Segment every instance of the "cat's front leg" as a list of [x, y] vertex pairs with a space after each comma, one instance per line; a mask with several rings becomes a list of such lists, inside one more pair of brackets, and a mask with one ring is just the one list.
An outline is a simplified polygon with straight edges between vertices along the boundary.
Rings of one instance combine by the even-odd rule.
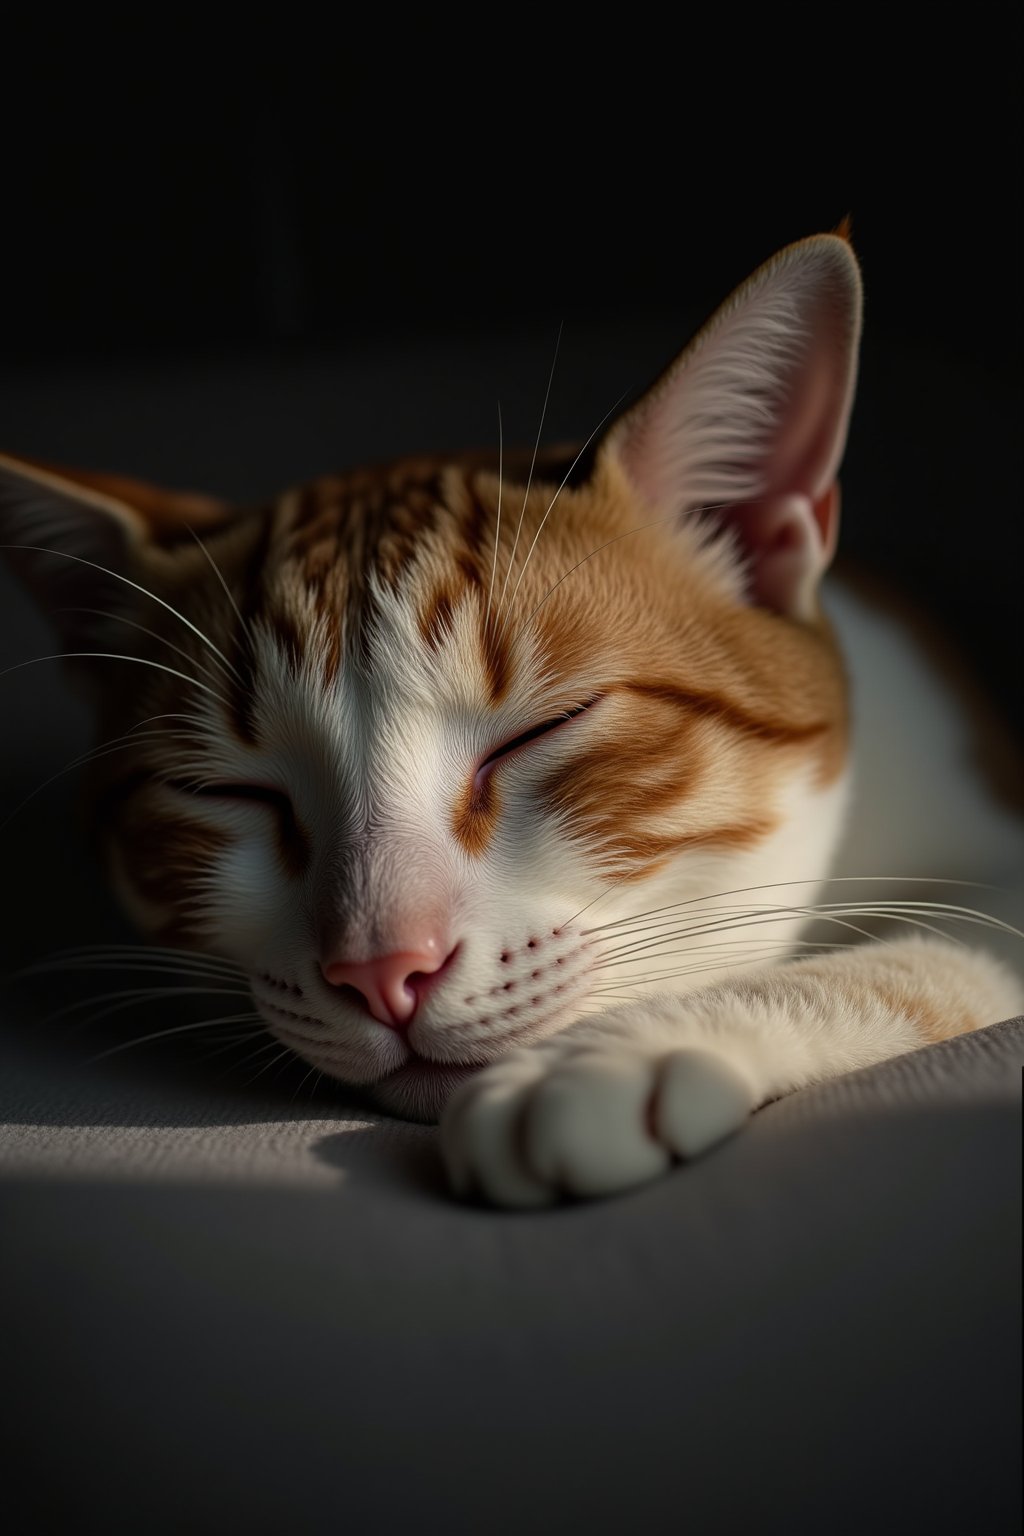
[[659, 1176], [676, 1160], [695, 1157], [740, 1128], [754, 1109], [788, 1091], [1007, 1017], [1023, 1006], [1017, 981], [987, 956], [932, 941], [870, 945], [749, 973], [691, 994], [654, 996], [579, 1022], [545, 1042], [513, 1051], [464, 1084], [446, 1107], [441, 1126], [442, 1149], [454, 1190], [509, 1207], [545, 1206], [562, 1196], [591, 1197], [615, 1193]]

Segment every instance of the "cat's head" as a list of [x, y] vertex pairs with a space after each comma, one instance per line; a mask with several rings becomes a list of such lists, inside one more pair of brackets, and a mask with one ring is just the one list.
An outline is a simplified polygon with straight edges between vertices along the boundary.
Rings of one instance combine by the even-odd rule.
[[[853, 395], [861, 298], [856, 261], [843, 237], [820, 236], [785, 249], [738, 291], [650, 390], [575, 460], [572, 453], [513, 459], [408, 460], [313, 482], [264, 507], [241, 509], [113, 478], [3, 460], [0, 538], [55, 620], [112, 745], [94, 768], [97, 815], [116, 888], [139, 928], [159, 942], [220, 953], [243, 965], [266, 1026], [317, 1068], [347, 1082], [370, 1084], [385, 1107], [430, 1118], [463, 1073], [517, 1044], [557, 1031], [610, 996], [700, 983], [730, 950], [707, 952], [696, 919], [703, 900], [773, 880], [820, 878], [840, 827], [847, 711], [841, 662], [816, 595], [836, 542], [839, 467]], [[686, 931], [652, 963], [629, 920], [660, 908]]]

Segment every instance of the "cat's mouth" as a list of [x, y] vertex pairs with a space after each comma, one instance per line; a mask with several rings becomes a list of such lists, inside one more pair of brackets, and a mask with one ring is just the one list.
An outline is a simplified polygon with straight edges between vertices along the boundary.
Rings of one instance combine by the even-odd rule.
[[450, 1096], [460, 1084], [480, 1070], [480, 1066], [468, 1066], [436, 1062], [412, 1054], [403, 1065], [370, 1087], [368, 1091], [379, 1107], [403, 1118], [433, 1123], [437, 1121]]

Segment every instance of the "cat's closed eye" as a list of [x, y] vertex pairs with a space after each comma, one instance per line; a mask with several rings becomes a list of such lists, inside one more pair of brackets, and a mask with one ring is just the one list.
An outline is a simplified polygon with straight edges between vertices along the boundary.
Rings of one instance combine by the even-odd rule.
[[291, 799], [286, 793], [273, 787], [243, 782], [209, 783], [198, 783], [180, 779], [164, 781], [172, 788], [190, 796], [240, 802], [253, 802], [267, 806], [290, 818], [293, 814]]
[[509, 758], [536, 740], [549, 734], [567, 725], [574, 719], [593, 707], [598, 701], [596, 696], [583, 704], [566, 710], [559, 715], [541, 723], [505, 742], [492, 751], [479, 765], [476, 776], [478, 783], [498, 763]]

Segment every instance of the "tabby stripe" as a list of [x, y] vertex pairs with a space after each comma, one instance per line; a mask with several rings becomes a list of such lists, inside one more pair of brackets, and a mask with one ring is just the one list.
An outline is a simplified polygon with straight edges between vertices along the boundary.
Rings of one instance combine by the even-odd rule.
[[833, 728], [833, 721], [816, 721], [806, 725], [797, 725], [786, 722], [767, 720], [754, 715], [719, 695], [703, 694], [660, 680], [651, 682], [634, 680], [618, 686], [623, 690], [666, 702], [698, 716], [717, 719], [746, 734], [774, 742], [805, 742], [823, 734]]

